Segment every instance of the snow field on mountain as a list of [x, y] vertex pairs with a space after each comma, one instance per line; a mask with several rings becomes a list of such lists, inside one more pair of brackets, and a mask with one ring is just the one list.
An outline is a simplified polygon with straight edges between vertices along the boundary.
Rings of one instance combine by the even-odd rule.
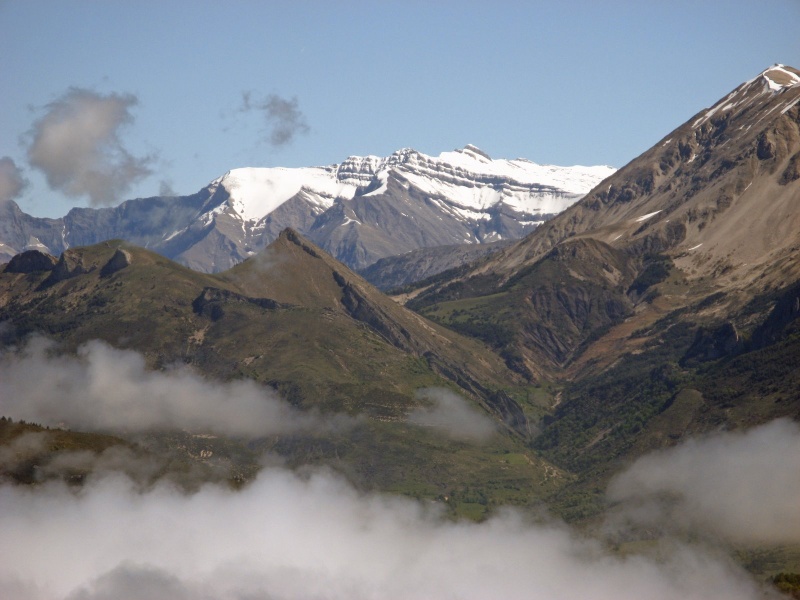
[[350, 157], [340, 165], [302, 168], [240, 168], [232, 170], [211, 184], [222, 185], [231, 196], [226, 204], [244, 221], [259, 221], [303, 189], [307, 191], [308, 198], [324, 209], [330, 208], [336, 198], [352, 199], [367, 187], [378, 187], [362, 196], [377, 196], [387, 191], [389, 177], [393, 175], [427, 195], [444, 199], [468, 213], [482, 212], [502, 202], [515, 210], [529, 214], [552, 214], [562, 211], [601, 180], [616, 171], [612, 167], [600, 166], [585, 167], [581, 166], [567, 167], [540, 165], [523, 159], [509, 160], [493, 160], [472, 145], [464, 149], [442, 153], [436, 158], [408, 149], [401, 150], [388, 157]]
[[322, 167], [302, 168], [279, 168], [241, 168], [232, 170], [220, 179], [220, 183], [230, 194], [230, 206], [246, 221], [259, 220], [273, 211], [286, 201], [293, 197], [304, 187], [314, 192], [314, 199], [325, 208], [332, 206], [334, 198], [341, 196], [351, 197], [355, 194], [356, 186], [338, 181], [332, 169]]

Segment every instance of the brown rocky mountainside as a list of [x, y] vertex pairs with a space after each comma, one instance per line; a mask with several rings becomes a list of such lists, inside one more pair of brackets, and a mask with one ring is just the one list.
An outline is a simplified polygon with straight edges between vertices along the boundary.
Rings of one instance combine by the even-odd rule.
[[669, 250], [681, 255], [679, 265], [691, 277], [723, 277], [721, 282], [733, 283], [766, 273], [767, 282], [773, 283], [800, 275], [800, 266], [793, 259], [800, 234], [800, 212], [797, 208], [800, 181], [800, 70], [776, 65], [735, 89], [708, 110], [703, 110], [591, 191], [584, 199], [510, 249], [477, 270], [476, 274], [490, 270], [510, 275], [563, 240], [573, 236], [588, 235], [609, 244], [639, 254]]
[[[800, 71], [777, 64], [731, 92], [709, 109], [703, 110], [591, 191], [585, 198], [514, 245], [476, 263], [471, 269], [416, 291], [408, 305], [450, 326], [478, 334], [473, 306], [484, 306], [478, 312], [505, 306], [511, 322], [494, 310], [494, 325], [515, 324], [507, 342], [514, 347], [509, 364], [528, 377], [577, 376], [588, 363], [610, 364], [624, 352], [636, 351], [643, 339], [629, 337], [632, 332], [645, 328], [672, 311], [714, 298], [692, 310], [699, 320], [723, 319], [742, 312], [757, 297], [776, 293], [800, 278]], [[574, 286], [591, 292], [594, 303], [580, 301]], [[750, 313], [751, 320], [765, 317]]]

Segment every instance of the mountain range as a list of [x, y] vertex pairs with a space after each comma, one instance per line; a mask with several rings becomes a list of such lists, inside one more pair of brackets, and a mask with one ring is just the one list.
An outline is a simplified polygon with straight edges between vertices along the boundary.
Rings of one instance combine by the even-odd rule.
[[323, 167], [297, 168], [235, 168], [191, 196], [132, 199], [110, 209], [75, 208], [61, 219], [34, 218], [22, 212], [13, 201], [0, 207], [0, 261], [29, 248], [57, 254], [68, 248], [118, 238], [146, 247], [193, 269], [206, 272], [217, 272], [230, 268], [264, 248], [289, 226], [352, 268], [361, 270], [379, 259], [423, 248], [459, 244], [475, 244], [519, 238], [579, 199], [601, 180], [615, 171], [609, 167], [563, 167], [539, 165], [526, 160], [494, 160], [474, 146], [432, 157], [407, 148], [384, 158], [351, 156], [342, 163]]
[[[161, 224], [168, 205], [177, 207], [169, 240], [189, 239], [191, 231], [178, 228], [178, 213], [210, 229], [205, 237], [230, 240], [220, 227], [256, 223], [265, 232], [298, 206], [317, 207], [316, 225], [281, 229], [266, 248], [239, 253], [236, 265], [214, 274], [189, 269], [139, 245], [142, 239], [111, 240], [63, 250], [59, 259], [42, 249], [15, 255], [0, 275], [0, 335], [6, 344], [18, 344], [35, 332], [55, 339], [63, 352], [75, 352], [92, 339], [139, 352], [150, 368], [163, 370], [178, 361], [219, 380], [251, 379], [271, 387], [299, 409], [360, 417], [364, 428], [346, 438], [285, 436], [261, 443], [297, 464], [308, 461], [330, 465], [378, 488], [450, 502], [477, 519], [504, 502], [530, 505], [544, 498], [567, 520], [589, 522], [606, 508], [602, 490], [621, 466], [652, 450], [673, 446], [697, 434], [750, 427], [781, 417], [800, 418], [800, 70], [776, 64], [698, 113], [567, 208], [564, 188], [536, 188], [563, 210], [519, 239], [481, 256], [462, 254], [457, 244], [447, 251], [450, 269], [435, 273], [427, 270], [428, 255], [397, 226], [398, 245], [418, 249], [398, 258], [367, 233], [390, 212], [403, 210], [422, 227], [439, 210], [462, 216], [457, 234], [442, 224], [435, 246], [469, 239], [484, 242], [512, 235], [511, 229], [475, 229], [476, 224], [533, 222], [536, 209], [515, 197], [517, 186], [497, 175], [461, 189], [460, 209], [444, 200], [450, 185], [442, 173], [456, 180], [493, 164], [473, 147], [433, 159], [408, 150], [388, 159], [356, 159], [338, 182], [356, 190], [350, 199], [327, 187], [329, 206], [304, 187], [262, 218], [248, 196], [237, 193], [266, 173], [232, 171], [195, 196], [170, 203], [163, 199], [132, 201], [105, 211], [71, 211], [72, 216], [133, 213], [145, 236], [148, 205]], [[504, 435], [482, 448], [446, 440], [432, 430], [414, 428], [412, 414], [428, 402], [414, 391], [432, 386], [457, 392], [496, 421]], [[379, 265], [384, 288], [403, 285], [390, 299], [342, 262], [355, 266]], [[179, 255], [185, 264], [215, 248], [196, 241]], [[437, 193], [420, 173], [438, 166]], [[417, 284], [393, 276], [392, 270], [417, 271]], [[515, 218], [477, 217], [491, 213]]]

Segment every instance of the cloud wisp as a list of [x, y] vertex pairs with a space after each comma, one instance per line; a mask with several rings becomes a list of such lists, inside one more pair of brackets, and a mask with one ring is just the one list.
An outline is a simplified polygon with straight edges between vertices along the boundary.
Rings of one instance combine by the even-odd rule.
[[271, 94], [262, 99], [257, 98], [250, 92], [243, 92], [242, 97], [241, 112], [256, 112], [261, 114], [266, 121], [268, 134], [267, 141], [273, 147], [282, 147], [291, 143], [298, 135], [307, 134], [310, 130], [305, 116], [300, 109], [296, 96], [288, 99], [275, 94]]
[[21, 170], [10, 157], [5, 156], [0, 159], [0, 204], [16, 199], [21, 193], [27, 184]]
[[418, 408], [411, 412], [408, 417], [409, 422], [420, 426], [436, 428], [454, 439], [477, 442], [485, 441], [498, 431], [494, 421], [486, 415], [481, 413], [460, 396], [449, 390], [442, 388], [428, 388], [418, 391], [417, 398], [429, 402], [428, 406]]
[[64, 443], [59, 441], [60, 431], [52, 430], [26, 432], [0, 447], [0, 480], [42, 483], [54, 480], [77, 482], [90, 481], [107, 477], [125, 476], [140, 489], [146, 489], [159, 481], [168, 481], [187, 490], [197, 488], [212, 481], [224, 482], [230, 478], [231, 470], [222, 464], [201, 463], [187, 460], [178, 453], [164, 452], [154, 453], [135, 446], [113, 445], [101, 450], [88, 450], [54, 451]]
[[159, 184], [159, 196], [166, 197], [173, 197], [178, 195], [173, 186], [172, 182], [167, 179], [162, 179]]
[[141, 493], [124, 478], [109, 477], [92, 481], [78, 493], [53, 482], [35, 488], [0, 486], [0, 556], [0, 596], [26, 600], [119, 600], [142, 598], [249, 600], [253, 598], [351, 600], [383, 598], [406, 600], [437, 598], [531, 600], [560, 598], [662, 600], [717, 598], [736, 600], [764, 598], [757, 584], [737, 568], [686, 547], [675, 547], [657, 560], [641, 556], [615, 557], [599, 543], [579, 536], [560, 523], [532, 524], [515, 511], [506, 511], [481, 524], [448, 521], [435, 507], [407, 499], [358, 492], [341, 479], [321, 470], [303, 476], [278, 468], [269, 468], [241, 491], [210, 484], [191, 494], [180, 493], [174, 486], [159, 484]]
[[620, 503], [616, 519], [637, 526], [657, 527], [663, 530], [702, 532], [734, 542], [744, 543], [795, 544], [800, 542], [800, 426], [787, 419], [782, 419], [742, 432], [728, 432], [690, 440], [674, 448], [656, 452], [638, 459], [631, 467], [611, 481], [608, 492], [609, 500]]
[[71, 197], [88, 197], [91, 206], [111, 205], [122, 200], [121, 196], [135, 183], [151, 174], [152, 156], [136, 157], [127, 150], [121, 138], [122, 129], [134, 121], [131, 110], [138, 102], [136, 96], [111, 93], [106, 96], [83, 88], [71, 88], [62, 96], [46, 106], [44, 115], [35, 122], [28, 136], [27, 158], [30, 164], [44, 174], [50, 187]]
[[0, 413], [10, 417], [50, 425], [65, 424], [74, 428], [120, 432], [130, 432], [177, 429], [212, 432], [225, 435], [252, 437], [302, 431], [330, 431], [348, 426], [349, 420], [342, 416], [324, 417], [318, 413], [296, 410], [270, 390], [249, 380], [240, 380], [224, 383], [207, 380], [188, 369], [178, 368], [167, 371], [148, 371], [142, 356], [135, 351], [116, 349], [101, 341], [92, 341], [80, 347], [77, 357], [53, 355], [53, 344], [41, 338], [33, 338], [20, 350], [0, 356]]

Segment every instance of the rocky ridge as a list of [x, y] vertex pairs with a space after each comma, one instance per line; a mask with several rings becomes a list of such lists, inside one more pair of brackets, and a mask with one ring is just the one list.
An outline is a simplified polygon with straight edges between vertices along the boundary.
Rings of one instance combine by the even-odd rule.
[[379, 259], [422, 248], [467, 243], [476, 244], [520, 237], [573, 203], [599, 181], [614, 171], [611, 167], [560, 167], [536, 164], [525, 160], [493, 160], [473, 146], [434, 157], [406, 148], [386, 157], [351, 157], [336, 165], [305, 168], [245, 168], [231, 170], [192, 196], [147, 198], [127, 201], [111, 209], [74, 209], [61, 219], [38, 219], [25, 214], [12, 202], [0, 207], [0, 256], [8, 258], [29, 248], [57, 254], [72, 246], [97, 243], [105, 239], [120, 238], [151, 249], [196, 270], [211, 272], [225, 270], [263, 249], [286, 227], [294, 228], [350, 267], [363, 268]]

